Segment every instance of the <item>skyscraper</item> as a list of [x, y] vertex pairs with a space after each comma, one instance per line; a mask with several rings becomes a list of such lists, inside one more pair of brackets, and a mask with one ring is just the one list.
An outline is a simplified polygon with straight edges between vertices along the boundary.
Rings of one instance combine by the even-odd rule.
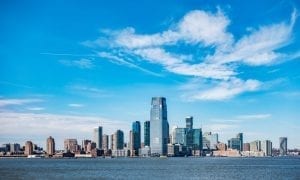
[[46, 150], [47, 154], [52, 156], [53, 155], [55, 154], [55, 143], [54, 138], [50, 136], [50, 137], [47, 138], [47, 142], [46, 147], [47, 149]]
[[65, 151], [75, 152], [80, 151], [80, 147], [77, 142], [77, 139], [65, 139], [64, 142], [64, 147]]
[[167, 109], [166, 98], [162, 97], [153, 97], [152, 100], [151, 104], [150, 119], [151, 126], [150, 127], [150, 142], [151, 154], [154, 155], [167, 155], [167, 147], [169, 136], [169, 126], [167, 118]]
[[186, 122], [186, 128], [189, 130], [193, 129], [193, 116], [188, 116], [185, 118]]
[[25, 146], [25, 150], [24, 154], [27, 155], [32, 155], [33, 153], [33, 143], [30, 141], [26, 141]]
[[102, 138], [102, 148], [106, 154], [107, 150], [108, 152], [109, 146], [109, 136], [105, 134], [104, 134]]
[[272, 156], [272, 142], [269, 140], [265, 140], [261, 142], [261, 151], [263, 151], [265, 156]]
[[145, 121], [144, 124], [144, 146], [150, 146], [150, 121]]
[[96, 142], [96, 148], [98, 149], [102, 149], [102, 128], [100, 125], [98, 128], [97, 126], [94, 130], [94, 142]]
[[229, 140], [228, 141], [228, 148], [235, 149], [241, 151], [243, 151], [243, 133], [238, 133], [236, 137], [237, 138], [232, 138]]
[[279, 145], [280, 155], [282, 156], [287, 155], [287, 137], [280, 137], [279, 140]]
[[111, 149], [116, 150], [120, 150], [124, 148], [124, 135], [123, 131], [119, 130], [117, 130], [113, 135], [112, 142], [113, 148]]
[[134, 155], [137, 156], [138, 156], [139, 148], [141, 148], [141, 128], [140, 123], [139, 121], [135, 121], [134, 123], [133, 121], [132, 128], [132, 139], [131, 143], [133, 152], [134, 150]]

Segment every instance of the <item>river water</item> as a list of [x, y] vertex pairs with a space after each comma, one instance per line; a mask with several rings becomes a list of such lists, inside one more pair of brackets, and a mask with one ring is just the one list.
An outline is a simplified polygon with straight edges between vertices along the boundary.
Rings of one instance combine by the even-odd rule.
[[271, 180], [276, 179], [289, 180], [300, 180], [300, 157], [279, 157], [257, 158], [240, 158], [206, 157], [198, 158], [118, 158], [106, 159], [102, 158], [80, 159], [38, 159], [16, 158], [4, 158], [0, 159], [0, 179], [205, 179], [249, 179], [254, 180], [258, 179]]

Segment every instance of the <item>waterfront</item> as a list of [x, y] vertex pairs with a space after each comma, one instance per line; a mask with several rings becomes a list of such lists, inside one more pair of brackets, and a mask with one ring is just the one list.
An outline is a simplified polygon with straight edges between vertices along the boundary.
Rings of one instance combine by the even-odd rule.
[[99, 158], [77, 159], [48, 159], [6, 158], [0, 159], [0, 169], [1, 179], [78, 179], [154, 179], [286, 179], [295, 180], [300, 178], [300, 157], [274, 157], [252, 158], [233, 158], [211, 157], [202, 157], [200, 158], [117, 158], [107, 159]]

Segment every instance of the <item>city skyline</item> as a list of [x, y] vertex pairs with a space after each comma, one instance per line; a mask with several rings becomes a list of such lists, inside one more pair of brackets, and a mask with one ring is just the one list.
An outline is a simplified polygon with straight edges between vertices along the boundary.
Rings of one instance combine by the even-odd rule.
[[[0, 144], [9, 143], [24, 143], [29, 140], [44, 147], [46, 139], [51, 135], [55, 140], [55, 146], [62, 149], [64, 138], [93, 139], [93, 129], [99, 126], [103, 127], [102, 134], [111, 135], [119, 129], [123, 131], [126, 143], [132, 122], [140, 121], [143, 126], [145, 121], [150, 121], [150, 97], [164, 96], [168, 101], [168, 119], [170, 133], [173, 126], [185, 127], [185, 117], [193, 116], [193, 128], [202, 128], [202, 132], [218, 133], [220, 142], [225, 142], [243, 132], [243, 142], [251, 142], [257, 140], [271, 140], [274, 147], [279, 148], [279, 137], [288, 137], [288, 148], [299, 148], [300, 116], [299, 112], [300, 100], [300, 49], [300, 27], [299, 18], [300, 4], [295, 0], [273, 2], [269, 1], [233, 2], [200, 2], [196, 1], [176, 2], [168, 0], [160, 3], [151, 1], [141, 2], [137, 1], [123, 2], [116, 1], [104, 2], [92, 1], [88, 3], [66, 1], [62, 2], [8, 1], [0, 1], [0, 23], [2, 30], [0, 37]], [[145, 129], [141, 126], [141, 135]]]

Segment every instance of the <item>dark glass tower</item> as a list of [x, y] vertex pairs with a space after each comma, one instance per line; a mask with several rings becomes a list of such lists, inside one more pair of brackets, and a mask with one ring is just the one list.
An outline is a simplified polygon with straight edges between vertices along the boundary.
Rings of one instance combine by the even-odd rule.
[[152, 100], [151, 104], [150, 121], [151, 124], [150, 129], [150, 142], [151, 154], [154, 155], [167, 155], [167, 147], [169, 136], [169, 125], [167, 119], [167, 109], [166, 98], [162, 97], [153, 97]]
[[281, 155], [282, 156], [287, 155], [287, 137], [280, 137], [279, 140], [280, 145], [279, 143], [280, 156]]
[[144, 124], [144, 145], [146, 146], [150, 146], [150, 121], [145, 121]]
[[139, 121], [135, 121], [134, 123], [133, 121], [132, 128], [132, 134], [133, 138], [132, 141], [133, 139], [132, 143], [134, 144], [132, 144], [134, 152], [135, 152], [135, 155], [138, 155], [139, 149], [141, 146], [141, 128], [140, 123]]

